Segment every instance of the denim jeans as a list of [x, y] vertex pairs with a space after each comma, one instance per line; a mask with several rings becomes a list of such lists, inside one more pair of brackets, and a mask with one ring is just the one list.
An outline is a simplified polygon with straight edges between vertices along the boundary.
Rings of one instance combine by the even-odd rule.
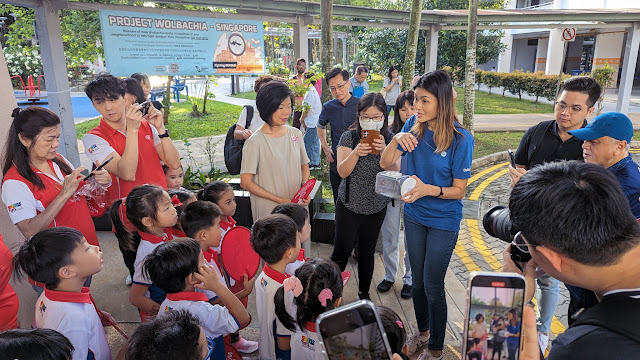
[[537, 279], [537, 283], [540, 287], [541, 295], [539, 301], [540, 323], [537, 328], [537, 330], [545, 334], [549, 334], [551, 323], [557, 307], [559, 295], [559, 281], [547, 274], [544, 274]]
[[457, 241], [458, 232], [436, 229], [423, 225], [405, 213], [404, 217], [405, 237], [412, 270], [413, 284], [413, 300], [415, 313], [419, 331], [430, 331], [430, 335], [428, 347], [430, 350], [437, 351], [443, 350], [445, 336], [447, 316], [447, 309], [445, 293], [444, 279], [453, 250]]
[[[404, 202], [396, 200], [391, 202], [387, 206], [386, 215], [382, 224], [383, 244], [383, 254], [385, 269], [385, 275], [384, 280], [395, 282], [397, 274], [399, 261], [399, 244], [400, 222], [401, 212], [404, 206]], [[405, 239], [404, 269], [403, 276], [403, 284], [412, 286], [412, 281], [411, 268], [406, 243], [406, 236]]]
[[508, 359], [511, 360], [516, 360], [516, 355], [518, 351], [518, 343], [513, 343], [507, 342], [508, 355]]
[[392, 110], [394, 109], [394, 105], [388, 105], [387, 103], [387, 115], [389, 115], [391, 111]]
[[303, 139], [305, 146], [307, 154], [310, 160], [309, 165], [312, 166], [318, 166], [320, 163], [320, 144], [319, 139], [317, 133], [317, 128], [306, 128]]

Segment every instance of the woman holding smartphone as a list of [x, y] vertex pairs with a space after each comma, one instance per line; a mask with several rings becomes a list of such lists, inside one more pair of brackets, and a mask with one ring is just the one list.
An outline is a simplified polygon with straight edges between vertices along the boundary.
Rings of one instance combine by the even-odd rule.
[[416, 180], [416, 186], [404, 195], [405, 207], [404, 213], [405, 235], [412, 270], [414, 307], [419, 330], [408, 342], [410, 354], [415, 353], [419, 347], [428, 343], [428, 347], [418, 359], [442, 359], [447, 316], [444, 286], [444, 278], [458, 235], [462, 213], [462, 199], [465, 195], [468, 178], [470, 173], [474, 145], [472, 136], [459, 122], [455, 114], [453, 88], [449, 76], [443, 71], [433, 71], [422, 76], [414, 86], [416, 115], [408, 119], [400, 133], [396, 134], [381, 156], [380, 165], [384, 168], [392, 167], [400, 156], [407, 156], [407, 174]]

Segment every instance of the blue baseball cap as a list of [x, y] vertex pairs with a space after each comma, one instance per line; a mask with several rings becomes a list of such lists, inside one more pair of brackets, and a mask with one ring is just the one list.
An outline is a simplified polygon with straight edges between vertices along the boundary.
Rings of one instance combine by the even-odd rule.
[[631, 120], [624, 114], [617, 112], [607, 112], [596, 117], [585, 127], [580, 129], [569, 131], [570, 134], [581, 140], [594, 140], [606, 136], [610, 137], [617, 140], [625, 140], [628, 144], [631, 140], [633, 135], [633, 126]]

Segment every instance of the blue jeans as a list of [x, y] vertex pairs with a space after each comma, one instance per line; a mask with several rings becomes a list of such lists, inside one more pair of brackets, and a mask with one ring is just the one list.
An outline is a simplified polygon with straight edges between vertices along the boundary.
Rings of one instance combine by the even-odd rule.
[[537, 328], [537, 330], [545, 334], [549, 334], [551, 323], [557, 307], [559, 295], [559, 281], [545, 273], [537, 279], [537, 284], [540, 286], [541, 294], [539, 301], [540, 323]]
[[388, 105], [387, 103], [387, 115], [389, 115], [391, 111], [392, 110], [394, 109], [394, 105]]
[[412, 270], [413, 284], [413, 297], [414, 309], [418, 326], [419, 332], [430, 331], [430, 335], [428, 347], [430, 350], [437, 351], [443, 350], [447, 318], [447, 310], [444, 281], [449, 262], [458, 237], [458, 232], [432, 228], [421, 224], [416, 220], [404, 213], [405, 238]]
[[320, 163], [320, 144], [317, 132], [317, 128], [306, 128], [303, 139], [305, 146], [307, 154], [310, 160], [309, 165], [312, 166], [318, 166]]
[[510, 360], [516, 360], [516, 355], [518, 352], [518, 343], [513, 343], [507, 342], [508, 358]]
[[[404, 203], [399, 200], [391, 201], [387, 206], [386, 215], [382, 224], [383, 244], [383, 254], [385, 269], [385, 275], [384, 280], [392, 282], [395, 282], [397, 274], [399, 262], [399, 243], [400, 221], [401, 213]], [[412, 282], [411, 268], [405, 239], [404, 269], [403, 276], [403, 284], [411, 286]]]

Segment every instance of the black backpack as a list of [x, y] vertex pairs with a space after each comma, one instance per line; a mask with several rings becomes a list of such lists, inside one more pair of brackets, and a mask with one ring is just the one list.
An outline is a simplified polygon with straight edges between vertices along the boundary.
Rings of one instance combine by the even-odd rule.
[[571, 326], [572, 327], [583, 325], [589, 325], [601, 327], [640, 344], [640, 322], [637, 320], [640, 319], [640, 299], [635, 299], [625, 295], [609, 295], [603, 302], [588, 309], [582, 314], [578, 318]]
[[[224, 156], [225, 164], [229, 174], [234, 175], [240, 174], [242, 159], [242, 149], [246, 139], [238, 140], [234, 137], [234, 132], [236, 128], [236, 123], [230, 126], [226, 135], [224, 146]], [[246, 123], [245, 129], [249, 129], [253, 115], [253, 106], [249, 105], [245, 105], [246, 113]]]

